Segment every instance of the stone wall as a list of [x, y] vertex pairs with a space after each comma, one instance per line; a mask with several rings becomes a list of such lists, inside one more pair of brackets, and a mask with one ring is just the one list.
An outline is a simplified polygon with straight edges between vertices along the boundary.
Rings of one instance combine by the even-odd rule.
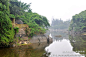
[[15, 27], [21, 28], [28, 27], [28, 25], [26, 24], [16, 24], [12, 23], [12, 26]]

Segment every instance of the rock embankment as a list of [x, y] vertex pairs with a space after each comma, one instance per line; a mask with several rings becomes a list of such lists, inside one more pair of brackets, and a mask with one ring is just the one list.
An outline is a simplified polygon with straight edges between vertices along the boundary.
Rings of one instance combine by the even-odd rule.
[[53, 41], [52, 38], [48, 37], [47, 37], [44, 35], [36, 35], [31, 38], [33, 39], [30, 39], [30, 43], [37, 43], [48, 42], [52, 42]]
[[48, 44], [52, 42], [53, 41], [52, 38], [48, 37], [43, 34], [39, 35], [34, 35], [30, 40], [29, 37], [26, 35], [25, 28], [20, 28], [18, 33], [15, 35], [17, 40], [15, 43], [15, 46], [20, 45], [18, 46], [25, 45], [36, 43], [48, 43]]
[[27, 34], [26, 36], [25, 28], [20, 28], [18, 33], [16, 34], [16, 38], [20, 39], [18, 41], [19, 44], [28, 44], [29, 42]]

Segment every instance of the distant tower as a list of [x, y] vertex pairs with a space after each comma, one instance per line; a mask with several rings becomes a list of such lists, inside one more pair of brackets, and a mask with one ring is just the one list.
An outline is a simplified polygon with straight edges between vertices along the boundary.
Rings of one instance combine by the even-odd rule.
[[61, 18], [60, 19], [61, 21]]
[[51, 25], [53, 23], [54, 17], [52, 15], [51, 21]]

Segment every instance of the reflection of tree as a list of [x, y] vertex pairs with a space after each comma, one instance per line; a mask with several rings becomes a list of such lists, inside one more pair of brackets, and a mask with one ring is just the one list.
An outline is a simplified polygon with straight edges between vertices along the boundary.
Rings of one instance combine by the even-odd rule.
[[73, 51], [78, 52], [81, 54], [86, 54], [86, 36], [69, 36], [70, 41], [72, 46], [73, 46]]
[[40, 57], [49, 57], [50, 53], [51, 52], [46, 52]]
[[42, 54], [46, 53], [44, 49], [45, 49], [46, 45], [47, 46], [49, 45], [46, 43], [40, 43], [40, 46], [39, 43], [34, 43], [36, 44], [33, 44], [29, 46], [28, 45], [24, 46], [17, 47], [13, 48], [8, 48], [4, 49], [6, 48], [0, 49], [0, 57], [38, 57], [45, 56]]
[[2, 50], [0, 47], [0, 57], [19, 57], [18, 53], [14, 53], [16, 52], [12, 50], [14, 49], [5, 48], [2, 48]]

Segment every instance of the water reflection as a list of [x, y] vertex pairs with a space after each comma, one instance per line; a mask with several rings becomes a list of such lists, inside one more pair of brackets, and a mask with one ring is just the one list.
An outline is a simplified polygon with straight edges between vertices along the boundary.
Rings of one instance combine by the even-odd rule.
[[[69, 36], [71, 44], [73, 47], [73, 51], [77, 52], [75, 53], [81, 53], [79, 54], [86, 55], [86, 36]], [[74, 41], [75, 41], [75, 42], [74, 43]], [[86, 56], [85, 56], [85, 57], [86, 57]]]
[[[86, 57], [85, 54], [86, 56], [86, 36], [69, 36], [67, 33], [63, 32], [59, 32], [53, 31], [51, 32], [52, 31], [48, 32], [49, 33], [45, 35], [50, 35], [50, 33], [54, 41], [50, 44], [46, 43], [36, 43], [29, 46], [22, 46], [14, 48], [3, 48], [1, 49], [0, 47], [0, 57]], [[63, 37], [54, 37], [57, 35], [61, 35]]]
[[45, 50], [44, 50], [47, 45], [48, 47], [48, 44], [46, 43], [37, 43], [33, 44], [29, 46], [28, 45], [26, 46], [22, 46], [14, 48], [1, 48], [0, 51], [0, 57], [39, 57], [43, 56], [43, 55], [45, 52]]
[[[69, 40], [70, 37], [68, 37], [70, 36], [63, 32], [59, 32], [53, 31], [55, 32], [51, 32], [51, 35], [54, 41], [52, 42], [54, 43], [52, 43], [48, 46], [45, 48], [46, 52], [49, 53], [48, 57], [86, 57], [84, 56], [80, 53], [73, 50], [76, 49], [76, 50], [78, 49], [73, 47], [75, 46], [77, 46], [78, 48], [80, 47], [74, 44], [76, 41], [75, 39], [71, 40], [72, 38]], [[55, 37], [55, 35], [61, 35], [63, 37]], [[73, 43], [71, 43], [72, 40]], [[77, 44], [79, 45], [78, 42]], [[71, 44], [72, 44], [72, 45], [71, 46]], [[82, 44], [81, 43], [81, 45], [82, 45]], [[48, 50], [49, 51], [47, 51], [47, 50]], [[73, 46], [73, 45], [74, 45], [74, 46]]]

